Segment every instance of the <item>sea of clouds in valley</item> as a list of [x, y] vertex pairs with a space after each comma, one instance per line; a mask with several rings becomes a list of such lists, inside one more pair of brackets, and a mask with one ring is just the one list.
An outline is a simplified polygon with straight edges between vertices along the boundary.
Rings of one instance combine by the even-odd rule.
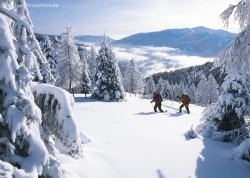
[[[122, 74], [126, 70], [128, 62], [133, 58], [143, 77], [147, 77], [155, 73], [163, 72], [167, 71], [167, 72], [187, 67], [203, 64], [207, 62], [212, 62], [214, 58], [208, 58], [197, 56], [188, 56], [183, 54], [177, 49], [166, 47], [143, 46], [132, 46], [126, 45], [120, 46], [110, 45], [115, 56], [119, 63]], [[83, 43], [89, 47], [86, 48], [90, 49], [92, 45], [96, 50], [98, 52], [100, 48], [100, 44], [88, 43]]]
[[112, 46], [112, 50], [114, 53], [119, 62], [125, 68], [126, 64], [129, 60], [134, 59], [137, 65], [137, 66], [142, 73], [143, 76], [146, 77], [150, 75], [155, 73], [174, 70], [191, 66], [203, 64], [209, 61], [213, 61], [213, 58], [207, 58], [196, 56], [191, 56], [181, 55], [179, 51], [175, 49], [166, 47], [138, 46], [133, 46], [120, 47]]

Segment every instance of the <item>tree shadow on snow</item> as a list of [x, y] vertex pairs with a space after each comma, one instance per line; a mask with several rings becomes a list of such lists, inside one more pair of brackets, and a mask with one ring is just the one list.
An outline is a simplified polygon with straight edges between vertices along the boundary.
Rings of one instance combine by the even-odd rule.
[[[203, 141], [204, 147], [200, 154], [200, 155], [197, 159], [197, 164], [195, 173], [197, 178], [234, 178], [238, 177], [245, 178], [249, 178], [250, 172], [249, 165], [243, 164], [238, 164], [239, 162], [233, 160], [233, 157], [230, 152], [234, 146], [233, 144], [222, 142], [218, 142], [208, 139], [204, 139]], [[245, 165], [249, 168], [247, 168], [242, 165]]]
[[157, 172], [157, 176], [159, 176], [156, 178], [166, 178], [160, 169], [159, 169], [155, 172]]

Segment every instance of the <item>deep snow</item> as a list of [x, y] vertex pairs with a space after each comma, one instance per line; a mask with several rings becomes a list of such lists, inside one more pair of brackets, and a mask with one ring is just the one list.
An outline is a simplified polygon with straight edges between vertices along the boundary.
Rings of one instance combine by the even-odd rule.
[[153, 113], [153, 104], [150, 104], [150, 99], [141, 99], [138, 97], [127, 95], [127, 102], [102, 102], [83, 97], [83, 95], [75, 95], [75, 101], [74, 112], [79, 129], [90, 139], [90, 142], [83, 145], [83, 157], [77, 160], [61, 155], [60, 159], [66, 167], [77, 174], [82, 178], [250, 178], [250, 163], [239, 159], [235, 155], [235, 151], [236, 145], [227, 143], [218, 142], [200, 137], [193, 139], [186, 139], [185, 134], [193, 125], [194, 129], [198, 123], [204, 108], [190, 104], [190, 115], [188, 115], [184, 108], [182, 114], [178, 113], [179, 102], [164, 101], [162, 108], [169, 112], [159, 113]]

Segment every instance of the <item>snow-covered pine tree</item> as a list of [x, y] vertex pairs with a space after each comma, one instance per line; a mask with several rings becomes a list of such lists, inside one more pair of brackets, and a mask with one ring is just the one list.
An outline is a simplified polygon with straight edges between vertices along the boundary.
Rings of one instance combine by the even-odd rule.
[[236, 15], [235, 16], [235, 20], [239, 22], [240, 27], [242, 30], [231, 44], [218, 55], [214, 62], [214, 68], [221, 67], [222, 71], [226, 73], [227, 75], [223, 84], [222, 85], [222, 91], [220, 94], [219, 99], [216, 103], [209, 106], [203, 116], [203, 122], [199, 128], [200, 131], [206, 133], [210, 132], [210, 134], [205, 134], [210, 136], [219, 138], [220, 140], [229, 141], [241, 141], [248, 137], [249, 137], [249, 132], [245, 123], [245, 117], [249, 117], [250, 110], [249, 109], [249, 83], [248, 79], [250, 75], [250, 49], [249, 45], [250, 33], [250, 18], [249, 14], [250, 10], [250, 0], [242, 0], [236, 5], [230, 5], [221, 15], [222, 20], [228, 25], [229, 19], [232, 14]]
[[112, 51], [107, 45], [104, 36], [104, 41], [101, 45], [101, 49], [99, 50], [99, 54], [96, 59], [96, 72], [94, 80], [94, 87], [95, 85], [93, 92], [92, 97], [100, 99], [106, 101], [119, 101], [123, 100], [125, 96], [125, 92], [122, 84], [121, 77], [121, 73], [118, 64], [118, 62], [115, 57]]
[[87, 50], [86, 48], [78, 47], [78, 48], [80, 59], [82, 63], [81, 81], [79, 82], [81, 83], [79, 87], [77, 88], [79, 88], [79, 92], [85, 94], [85, 98], [86, 96], [86, 94], [90, 94], [91, 92], [91, 79], [90, 81], [89, 73], [90, 73], [88, 68], [86, 50]]
[[[0, 1], [0, 57], [1, 61], [0, 66], [0, 161], [0, 171], [1, 177], [20, 177], [24, 178], [29, 177], [33, 178], [38, 177], [63, 177], [64, 171], [59, 162], [54, 156], [49, 154], [48, 150], [42, 138], [43, 131], [42, 122], [42, 115], [41, 111], [35, 103], [31, 88], [31, 81], [33, 78], [32, 74], [35, 74], [42, 79], [37, 62], [38, 59], [43, 66], [49, 66], [43, 55], [32, 29], [32, 24], [26, 4], [26, 0], [9, 0], [7, 1]], [[72, 147], [77, 146], [73, 142]], [[65, 139], [64, 135], [60, 136]], [[76, 136], [73, 140], [77, 138]]]
[[150, 76], [146, 82], [146, 83], [143, 95], [146, 97], [152, 97], [154, 92], [156, 91], [155, 83], [152, 76]]
[[207, 92], [209, 87], [208, 85], [208, 81], [205, 75], [202, 73], [200, 76], [200, 80], [197, 86], [197, 88], [195, 94], [195, 98], [196, 104], [198, 104], [202, 106], [207, 106], [209, 103], [210, 98], [209, 94], [211, 93]]
[[180, 84], [175, 83], [173, 86], [173, 88], [174, 100], [178, 100], [177, 96], [179, 96], [183, 94], [184, 93], [186, 93], [185, 88], [185, 86], [182, 81]]
[[209, 104], [213, 103], [217, 101], [219, 96], [219, 86], [216, 81], [212, 74], [211, 73], [208, 77], [208, 87], [206, 92], [209, 94], [209, 101], [208, 105]]
[[163, 80], [162, 83], [163, 83], [162, 88], [160, 91], [160, 95], [161, 94], [163, 98], [172, 99], [173, 99], [173, 96], [172, 87], [169, 83], [169, 81], [165, 80]]
[[226, 141], [233, 141], [240, 142], [249, 137], [249, 129], [246, 128], [245, 121], [244, 117], [248, 115], [250, 110], [248, 102], [250, 98], [249, 99], [248, 79], [243, 75], [236, 72], [231, 75], [230, 73], [227, 77], [225, 81], [222, 86], [222, 91], [217, 102], [207, 107], [203, 115], [203, 123], [200, 125], [198, 130], [206, 136], [212, 137], [217, 140]]
[[196, 88], [194, 82], [191, 86], [187, 87], [186, 94], [189, 96], [191, 104], [192, 103], [196, 103], [195, 97], [196, 91], [197, 93]]
[[53, 46], [52, 47], [52, 42], [49, 37], [50, 36], [46, 35], [44, 41], [41, 42], [40, 45], [43, 52], [49, 64], [51, 71], [52, 75], [55, 76], [57, 68], [56, 53], [56, 52]]
[[132, 59], [129, 64], [125, 72], [124, 73], [124, 85], [125, 91], [133, 94], [137, 94], [142, 92], [144, 87], [143, 84], [142, 78], [139, 72], [139, 71], [136, 66], [133, 59]]
[[88, 56], [87, 57], [87, 62], [90, 74], [89, 72], [89, 76], [91, 80], [93, 85], [94, 79], [94, 78], [96, 71], [96, 62], [97, 54], [93, 46], [92, 46]]
[[164, 82], [162, 78], [163, 77], [160, 77], [156, 85], [156, 91], [160, 93], [160, 91], [162, 91], [164, 87]]
[[63, 88], [70, 92], [74, 92], [74, 88], [80, 84], [82, 64], [81, 63], [78, 51], [73, 39], [72, 32], [72, 28], [70, 27], [66, 27], [66, 31], [62, 36], [61, 44], [57, 61], [58, 61], [57, 70], [57, 75], [55, 85]]

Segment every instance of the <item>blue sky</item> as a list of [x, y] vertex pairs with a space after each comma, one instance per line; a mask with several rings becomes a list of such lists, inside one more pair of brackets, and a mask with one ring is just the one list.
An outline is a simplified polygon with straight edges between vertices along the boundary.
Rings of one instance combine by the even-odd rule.
[[[59, 7], [29, 7], [30, 15], [32, 19], [34, 27], [34, 31], [39, 33], [60, 34], [64, 32], [66, 26], [73, 26], [74, 35], [84, 35], [88, 34], [93, 35], [102, 35], [104, 32], [109, 36], [113, 38], [118, 39], [135, 33], [157, 31], [172, 28], [189, 28], [197, 26], [204, 26], [216, 29], [225, 29], [222, 22], [219, 18], [220, 13], [230, 5], [228, 4], [236, 4], [239, 0], [27, 0], [27, 3], [31, 5], [38, 4], [55, 4]], [[239, 30], [237, 25], [232, 21], [227, 31], [238, 32]]]

